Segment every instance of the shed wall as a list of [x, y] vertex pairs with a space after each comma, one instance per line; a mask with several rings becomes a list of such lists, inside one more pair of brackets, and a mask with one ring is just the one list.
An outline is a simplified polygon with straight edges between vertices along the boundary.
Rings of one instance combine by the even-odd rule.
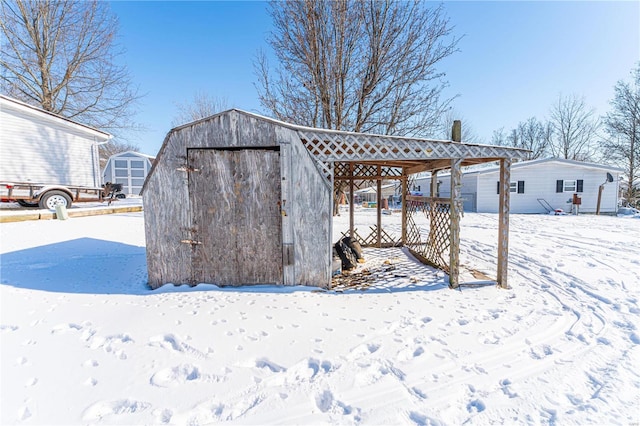
[[[323, 286], [329, 284], [331, 259], [329, 250], [331, 199], [331, 192], [316, 168], [309, 154], [300, 141], [295, 131], [233, 111], [170, 131], [145, 185], [143, 194], [149, 285], [156, 288], [166, 283], [182, 284], [191, 283], [191, 245], [179, 242], [186, 239], [193, 239], [188, 190], [188, 172], [177, 170], [186, 166], [188, 148], [272, 147], [284, 143], [290, 144], [292, 153], [291, 168], [292, 200], [288, 200], [293, 237], [294, 255], [295, 284]], [[217, 194], [202, 194], [214, 198]]]
[[0, 114], [0, 180], [8, 181], [41, 183], [95, 187], [100, 186], [101, 182], [96, 141], [93, 137], [56, 121], [45, 115], [30, 114], [3, 103]]
[[332, 192], [328, 181], [318, 170], [314, 161], [308, 151], [301, 143], [296, 133], [286, 129], [280, 129], [279, 133], [283, 140], [290, 139], [292, 146], [292, 166], [293, 225], [295, 260], [294, 268], [296, 284], [315, 286], [328, 286], [331, 279], [331, 235], [332, 213]]

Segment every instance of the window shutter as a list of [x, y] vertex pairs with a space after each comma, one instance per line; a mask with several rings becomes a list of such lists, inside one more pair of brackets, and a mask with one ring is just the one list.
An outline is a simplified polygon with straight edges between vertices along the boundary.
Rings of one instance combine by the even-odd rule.
[[500, 181], [497, 181], [497, 192], [495, 193], [500, 194]]
[[556, 193], [560, 193], [563, 192], [563, 180], [557, 180], [556, 183]]
[[577, 180], [576, 187], [576, 192], [583, 192], [583, 180]]
[[521, 193], [521, 194], [525, 192], [525, 181], [518, 181], [517, 184], [517, 193]]

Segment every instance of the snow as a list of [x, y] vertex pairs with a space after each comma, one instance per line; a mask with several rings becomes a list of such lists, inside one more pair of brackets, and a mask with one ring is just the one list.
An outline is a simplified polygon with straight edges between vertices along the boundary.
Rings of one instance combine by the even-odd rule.
[[[380, 277], [368, 290], [323, 291], [304, 287], [282, 288], [267, 286], [224, 288], [203, 284], [192, 288], [167, 285], [155, 291], [147, 289], [143, 213], [123, 214], [0, 224], [0, 363], [0, 424], [154, 424], [199, 425], [215, 423], [256, 424], [570, 424], [638, 424], [640, 420], [640, 330], [640, 222], [633, 218], [584, 216], [511, 215], [509, 291], [487, 284], [450, 291], [445, 274], [415, 262], [401, 249], [366, 249], [367, 266]], [[481, 283], [468, 272], [474, 269], [495, 277], [498, 216], [469, 213], [462, 218], [462, 282]], [[335, 220], [335, 239], [349, 218], [343, 214]], [[383, 217], [386, 225], [400, 227], [398, 213]], [[358, 212], [362, 224], [375, 221], [374, 213]]]

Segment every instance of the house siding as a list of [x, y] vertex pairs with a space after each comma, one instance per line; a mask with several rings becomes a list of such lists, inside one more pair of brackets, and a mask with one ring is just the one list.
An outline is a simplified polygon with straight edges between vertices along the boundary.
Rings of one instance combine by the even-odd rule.
[[[599, 187], [606, 179], [606, 172], [614, 174], [615, 181], [604, 185], [600, 209], [601, 213], [613, 213], [617, 211], [618, 182], [616, 169], [610, 167], [566, 162], [562, 160], [547, 160], [511, 168], [511, 182], [515, 182], [524, 187], [524, 192], [511, 192], [510, 197], [510, 213], [547, 213], [546, 209], [539, 203], [538, 199], [546, 200], [553, 208], [571, 211], [571, 199], [574, 193], [578, 194], [582, 202], [579, 211], [585, 213], [595, 213], [597, 205], [597, 198]], [[461, 191], [465, 200], [465, 211], [474, 211], [486, 213], [497, 213], [499, 208], [499, 196], [496, 189], [496, 184], [499, 180], [499, 170], [475, 171], [463, 174]], [[450, 177], [447, 173], [438, 176], [441, 197], [450, 197]], [[557, 192], [556, 185], [559, 180], [565, 181], [570, 180], [576, 181], [576, 192]], [[429, 188], [430, 177], [416, 179], [416, 185], [421, 185], [421, 188]], [[475, 211], [471, 203], [466, 201], [475, 197]], [[579, 180], [583, 181], [580, 189]], [[428, 190], [423, 192], [428, 195]]]
[[35, 110], [27, 112], [22, 108], [15, 108], [3, 98], [0, 110], [0, 170], [0, 181], [26, 182], [96, 187], [102, 184], [98, 161], [98, 152], [96, 143], [107, 140], [108, 136], [100, 139], [63, 120]]
[[[582, 201], [579, 211], [585, 213], [595, 213], [599, 186], [605, 181], [607, 168], [596, 168], [551, 162], [513, 169], [512, 169], [510, 182], [525, 181], [525, 193], [512, 192], [510, 198], [510, 213], [547, 213], [545, 209], [537, 200], [543, 199], [556, 209], [571, 210], [571, 199], [574, 193], [578, 194]], [[477, 212], [483, 212], [494, 213], [498, 212], [499, 201], [496, 192], [496, 183], [499, 179], [499, 173], [495, 171], [479, 175], [478, 192], [483, 195], [479, 198]], [[617, 182], [606, 184], [602, 194], [601, 213], [611, 213], [617, 210]], [[556, 180], [583, 180], [583, 192], [578, 192], [556, 192]]]

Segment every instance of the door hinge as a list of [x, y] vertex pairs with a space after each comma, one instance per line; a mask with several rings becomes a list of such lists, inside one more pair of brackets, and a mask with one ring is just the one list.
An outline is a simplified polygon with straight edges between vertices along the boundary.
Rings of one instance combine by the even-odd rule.
[[202, 245], [202, 242], [189, 239], [186, 239], [179, 241], [184, 244], [198, 245]]
[[176, 168], [177, 171], [192, 172], [199, 172], [200, 170], [200, 169], [188, 166], [183, 166]]

